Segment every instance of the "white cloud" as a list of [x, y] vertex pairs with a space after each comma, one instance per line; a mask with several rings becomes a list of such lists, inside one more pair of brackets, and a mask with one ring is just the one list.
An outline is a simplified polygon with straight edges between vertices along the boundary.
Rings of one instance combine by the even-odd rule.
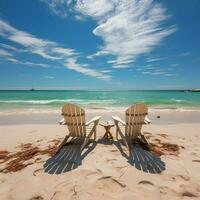
[[116, 69], [120, 69], [129, 68], [131, 66], [126, 65], [122, 65], [118, 64], [120, 65], [113, 65], [112, 68]]
[[6, 60], [15, 64], [21, 63], [18, 61], [18, 60], [13, 57], [13, 53], [9, 52], [8, 51], [4, 49], [0, 49], [0, 57], [1, 59]]
[[153, 62], [160, 61], [165, 59], [167, 58], [149, 58], [148, 57], [147, 62]]
[[172, 64], [169, 66], [175, 67], [179, 65], [175, 63], [173, 64]]
[[43, 57], [43, 58], [53, 60], [61, 60], [71, 56], [77, 55], [77, 51], [76, 53], [74, 49], [65, 48], [61, 47], [56, 43], [48, 40], [38, 38], [28, 33], [19, 30], [11, 26], [7, 23], [2, 20], [0, 20], [0, 36], [11, 41], [16, 43], [22, 46], [26, 49], [27, 52], [33, 53]]
[[152, 0], [105, 0], [101, 1], [97, 0], [79, 0], [77, 4], [76, 9], [84, 15], [89, 16], [97, 20], [97, 27], [93, 31], [94, 34], [101, 37], [105, 44], [101, 47], [100, 51], [93, 55], [94, 56], [109, 54], [116, 56], [115, 64], [120, 65], [127, 64], [127, 62], [134, 62], [137, 56], [150, 52], [154, 47], [158, 46], [163, 39], [167, 36], [173, 33], [177, 29], [173, 26], [169, 27], [164, 27], [163, 24], [168, 17], [165, 13], [164, 7], [160, 4], [156, 3]]
[[16, 51], [17, 49], [14, 47], [13, 46], [2, 43], [0, 43], [0, 46], [6, 49], [12, 50]]
[[169, 73], [164, 71], [160, 71], [158, 70], [156, 71], [143, 71], [142, 74], [153, 75], [157, 75], [170, 76], [176, 76], [176, 74]]
[[55, 77], [53, 76], [44, 76], [45, 79], [55, 79]]
[[58, 15], [63, 15], [61, 11], [65, 11], [66, 15], [70, 12], [73, 12], [74, 16], [83, 20], [83, 17], [90, 17], [97, 21], [97, 26], [92, 32], [103, 39], [103, 44], [96, 53], [95, 53], [86, 57], [89, 59], [93, 59], [98, 56], [112, 55], [116, 58], [109, 63], [115, 68], [121, 68], [135, 61], [135, 59], [139, 56], [150, 52], [161, 43], [163, 39], [177, 30], [176, 26], [165, 26], [164, 23], [169, 17], [166, 13], [165, 7], [154, 0], [73, 0], [41, 0], [49, 5], [50, 8]]
[[111, 80], [111, 76], [107, 75], [103, 73], [90, 68], [83, 67], [75, 61], [77, 60], [73, 58], [69, 58], [71, 59], [68, 59], [68, 62], [64, 65], [69, 69], [71, 69], [84, 74], [90, 76], [105, 80]]
[[45, 68], [49, 68], [50, 66], [46, 64], [40, 63], [26, 62], [19, 61], [19, 64], [21, 64], [29, 66], [37, 66]]
[[78, 21], [85, 21], [85, 17], [79, 15], [75, 15], [74, 18]]
[[71, 5], [73, 2], [73, 0], [39, 0], [42, 2], [46, 3], [49, 7], [52, 12], [57, 15], [61, 17], [66, 18], [68, 16], [68, 12], [72, 11], [71, 10]]
[[105, 73], [109, 73], [113, 71], [111, 70], [102, 70], [101, 72]]
[[25, 61], [21, 61], [11, 56], [7, 57], [4, 56], [4, 60], [6, 60], [14, 64], [17, 64], [29, 66], [38, 66], [44, 68], [49, 68], [50, 66], [46, 64], [40, 63], [36, 63]]
[[3, 57], [11, 57], [13, 55], [7, 51], [3, 49], [0, 49], [0, 56]]
[[180, 54], [179, 53], [178, 57], [186, 57], [191, 55], [191, 53], [189, 52], [185, 52]]
[[111, 11], [113, 11], [114, 7], [114, 1], [110, 0], [77, 0], [76, 9], [77, 11], [82, 13], [83, 14], [92, 17], [100, 19], [99, 18], [103, 17]]
[[[46, 68], [50, 67], [49, 66], [45, 64], [40, 63], [26, 62], [28, 61], [23, 62], [25, 61], [21, 61], [15, 58], [13, 54], [3, 49], [0, 49], [0, 57], [3, 58], [3, 59], [15, 64], [19, 64], [29, 66], [38, 66]], [[9, 46], [8, 49], [11, 49]]]
[[[23, 31], [21, 31], [13, 27], [7, 23], [1, 20], [0, 21], [0, 36], [6, 39], [21, 45], [24, 47], [27, 52], [31, 53], [36, 54], [46, 59], [56, 61], [60, 61], [66, 63], [67, 63], [66, 68], [71, 69], [83, 74], [101, 79], [106, 80], [110, 80], [112, 76], [109, 76], [103, 73], [93, 69], [89, 68], [88, 69], [89, 65], [86, 63], [81, 64], [81, 65], [77, 63], [77, 59], [76, 57], [78, 54], [74, 49], [64, 48], [60, 46], [55, 42], [54, 42], [47, 40], [38, 38], [30, 34]], [[31, 66], [49, 67], [48, 65], [39, 63], [25, 62], [20, 61], [12, 57], [12, 54], [9, 53], [3, 49], [1, 49], [0, 54], [6, 56], [7, 60], [16, 64], [21, 64]], [[7, 48], [11, 49], [11, 48], [7, 46]], [[4, 47], [6, 47], [5, 44]]]

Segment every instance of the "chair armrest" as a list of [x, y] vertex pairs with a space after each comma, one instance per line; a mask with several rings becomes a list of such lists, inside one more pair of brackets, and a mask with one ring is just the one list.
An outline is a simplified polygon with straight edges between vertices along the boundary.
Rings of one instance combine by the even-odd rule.
[[65, 125], [66, 123], [65, 124], [65, 119], [63, 117], [59, 122], [60, 125]]
[[145, 116], [144, 122], [146, 123], [144, 124], [150, 124], [151, 122], [151, 120], [147, 117], [149, 116]]
[[116, 123], [116, 121], [120, 123], [125, 126], [126, 124], [120, 117], [116, 116], [112, 116], [113, 119]]
[[96, 116], [94, 117], [90, 120], [91, 121], [86, 122], [86, 126], [90, 125], [92, 123], [96, 123], [94, 122], [98, 123], [99, 119], [100, 121], [101, 116]]

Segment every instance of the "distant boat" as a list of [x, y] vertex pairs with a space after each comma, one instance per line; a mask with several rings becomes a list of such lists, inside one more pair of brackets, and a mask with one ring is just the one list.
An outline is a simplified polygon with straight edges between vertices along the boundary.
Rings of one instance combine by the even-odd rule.
[[35, 91], [35, 89], [33, 88], [31, 88], [30, 91]]

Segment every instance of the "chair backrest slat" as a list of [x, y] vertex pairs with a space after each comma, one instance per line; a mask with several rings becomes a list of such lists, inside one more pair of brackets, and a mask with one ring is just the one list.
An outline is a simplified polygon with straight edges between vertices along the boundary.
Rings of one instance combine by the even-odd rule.
[[77, 105], [71, 104], [67, 103], [69, 104], [65, 104], [62, 109], [62, 113], [65, 119], [65, 121], [68, 127], [69, 131], [70, 134], [75, 137], [81, 137], [86, 135], [85, 118], [85, 111]]
[[135, 105], [134, 105], [128, 108], [125, 113], [125, 120], [126, 124], [125, 131], [126, 136], [129, 137], [134, 138], [138, 136], [141, 132], [142, 125], [144, 124], [145, 117], [148, 113], [148, 109], [146, 105], [144, 103], [140, 103]]

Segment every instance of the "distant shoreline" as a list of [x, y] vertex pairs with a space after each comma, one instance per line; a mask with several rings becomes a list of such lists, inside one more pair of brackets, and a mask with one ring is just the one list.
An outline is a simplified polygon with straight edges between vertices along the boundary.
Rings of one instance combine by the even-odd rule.
[[34, 88], [34, 90], [30, 88], [31, 89], [0, 89], [0, 92], [4, 92], [9, 91], [7, 92], [28, 91], [32, 92], [41, 91], [45, 91], [50, 92], [50, 91], [54, 92], [61, 91], [66, 91], [83, 92], [130, 92], [132, 91], [141, 92], [139, 91], [143, 92], [147, 91], [148, 92], [166, 92], [170, 91], [179, 92], [200, 92], [200, 89], [132, 89], [116, 90], [113, 89], [109, 90], [98, 90], [76, 89], [45, 89], [40, 89]]

